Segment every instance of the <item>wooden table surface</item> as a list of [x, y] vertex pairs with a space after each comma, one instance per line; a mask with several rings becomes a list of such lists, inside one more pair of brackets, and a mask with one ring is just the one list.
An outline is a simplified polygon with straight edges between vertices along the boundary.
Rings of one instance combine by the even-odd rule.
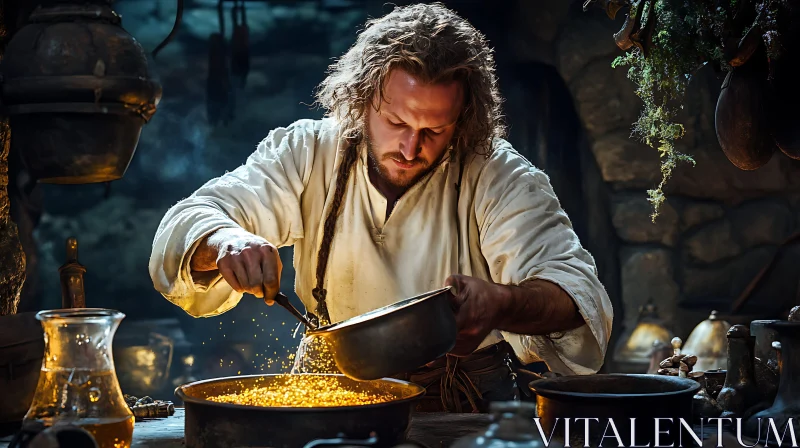
[[[486, 428], [489, 423], [489, 414], [423, 413], [413, 414], [409, 434], [409, 439], [423, 444], [430, 448], [437, 448], [448, 447], [459, 438]], [[132, 447], [139, 448], [185, 448], [183, 443], [184, 423], [184, 412], [183, 408], [178, 408], [173, 416], [165, 419], [135, 422]], [[11, 438], [2, 438], [0, 442], [0, 447], [6, 447]]]

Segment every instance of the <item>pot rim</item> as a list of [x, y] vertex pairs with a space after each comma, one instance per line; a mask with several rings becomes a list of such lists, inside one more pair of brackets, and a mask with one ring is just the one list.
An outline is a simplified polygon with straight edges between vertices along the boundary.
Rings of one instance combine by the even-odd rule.
[[308, 329], [306, 335], [321, 335], [330, 334], [343, 329], [351, 328], [358, 325], [373, 322], [377, 319], [421, 303], [438, 296], [448, 291], [453, 287], [447, 286], [442, 288], [424, 293], [410, 298], [401, 300], [386, 306], [359, 315], [343, 321], [318, 328], [314, 330]]
[[780, 330], [785, 329], [795, 329], [800, 328], [800, 322], [780, 320], [774, 320], [763, 325], [768, 329]]
[[118, 310], [105, 308], [62, 308], [60, 309], [53, 309], [43, 310], [36, 313], [36, 319], [43, 322], [47, 321], [73, 323], [94, 323], [110, 321], [120, 321], [127, 316]]
[[[540, 395], [546, 397], [569, 398], [599, 398], [616, 400], [632, 398], [644, 398], [663, 397], [688, 394], [694, 395], [701, 387], [700, 383], [689, 378], [671, 377], [670, 381], [676, 380], [685, 383], [686, 388], [676, 391], [653, 393], [616, 394], [606, 393], [591, 393], [560, 391], [544, 389], [545, 390], [537, 389], [536, 385], [540, 386], [555, 383], [562, 383], [572, 381], [572, 378], [581, 378], [576, 375], [556, 378], [546, 378], [532, 381], [527, 385], [536, 395]], [[631, 378], [629, 377], [646, 378], [661, 378], [665, 376], [661, 375], [638, 374], [596, 374], [591, 376]]]
[[[365, 409], [375, 409], [388, 406], [398, 405], [415, 401], [425, 393], [425, 388], [416, 384], [392, 378], [383, 378], [365, 382], [387, 382], [400, 384], [416, 390], [408, 397], [380, 403], [362, 405], [319, 407], [277, 407], [243, 405], [228, 403], [221, 403], [195, 397], [187, 394], [184, 389], [203, 384], [237, 380], [248, 378], [256, 378], [286, 376], [291, 374], [253, 374], [215, 378], [195, 381], [178, 386], [175, 391], [175, 395], [185, 403], [188, 403], [205, 406], [219, 407], [232, 410], [266, 412], [288, 412], [297, 413], [338, 412]], [[295, 375], [330, 376], [351, 379], [342, 374], [312, 374], [304, 373]]]

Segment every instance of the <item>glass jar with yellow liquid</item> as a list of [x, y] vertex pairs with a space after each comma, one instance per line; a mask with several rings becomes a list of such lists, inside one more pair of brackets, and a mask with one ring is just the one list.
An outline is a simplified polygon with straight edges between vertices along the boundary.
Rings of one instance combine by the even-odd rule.
[[45, 352], [39, 380], [33, 402], [24, 421], [37, 421], [49, 426], [66, 423], [82, 427], [93, 435], [100, 448], [126, 448], [131, 446], [134, 422], [134, 416], [125, 402], [116, 376], [112, 353], [112, 343], [115, 332], [125, 315], [118, 311], [106, 309], [79, 308], [38, 312], [37, 318], [42, 323], [45, 339]]

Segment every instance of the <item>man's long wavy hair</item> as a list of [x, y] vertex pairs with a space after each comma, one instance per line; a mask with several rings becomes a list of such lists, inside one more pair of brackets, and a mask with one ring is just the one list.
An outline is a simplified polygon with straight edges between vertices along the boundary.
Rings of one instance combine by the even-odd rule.
[[337, 62], [330, 66], [328, 76], [319, 86], [316, 93], [317, 103], [326, 109], [329, 115], [338, 119], [347, 138], [360, 138], [363, 134], [369, 106], [379, 107], [384, 95], [384, 84], [391, 70], [400, 68], [424, 82], [439, 83], [455, 80], [463, 82], [465, 94], [465, 106], [459, 117], [452, 143], [457, 152], [487, 154], [491, 152], [493, 138], [506, 136], [501, 113], [501, 97], [497, 85], [493, 55], [484, 36], [467, 21], [439, 3], [399, 7], [384, 17], [368, 21], [355, 43]]
[[355, 43], [338, 61], [330, 66], [327, 78], [319, 85], [316, 94], [317, 104], [326, 109], [328, 115], [337, 119], [344, 136], [350, 143], [344, 151], [337, 173], [335, 190], [330, 209], [324, 221], [323, 236], [317, 257], [316, 284], [313, 294], [317, 302], [316, 314], [322, 323], [330, 323], [325, 297], [324, 279], [337, 219], [351, 169], [357, 158], [356, 143], [362, 141], [366, 133], [366, 119], [369, 107], [379, 108], [384, 96], [384, 84], [392, 69], [402, 69], [421, 81], [429, 83], [461, 82], [464, 88], [465, 105], [460, 113], [451, 142], [455, 154], [462, 159], [470, 154], [489, 155], [492, 151], [492, 140], [506, 136], [501, 113], [502, 100], [497, 85], [493, 55], [484, 36], [465, 20], [439, 3], [399, 7], [381, 18], [368, 21]]

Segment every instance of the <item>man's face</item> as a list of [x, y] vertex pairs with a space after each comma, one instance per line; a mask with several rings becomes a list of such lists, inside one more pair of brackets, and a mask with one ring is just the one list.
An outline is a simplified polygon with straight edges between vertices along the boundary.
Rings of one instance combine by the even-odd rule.
[[369, 107], [367, 126], [367, 141], [370, 160], [382, 178], [392, 186], [403, 188], [411, 185], [427, 173], [441, 158], [445, 152], [455, 131], [455, 126], [463, 105], [463, 91], [461, 83], [456, 81], [440, 84], [430, 84], [424, 83], [400, 69], [391, 71], [385, 83], [385, 94], [378, 112], [375, 107]]

